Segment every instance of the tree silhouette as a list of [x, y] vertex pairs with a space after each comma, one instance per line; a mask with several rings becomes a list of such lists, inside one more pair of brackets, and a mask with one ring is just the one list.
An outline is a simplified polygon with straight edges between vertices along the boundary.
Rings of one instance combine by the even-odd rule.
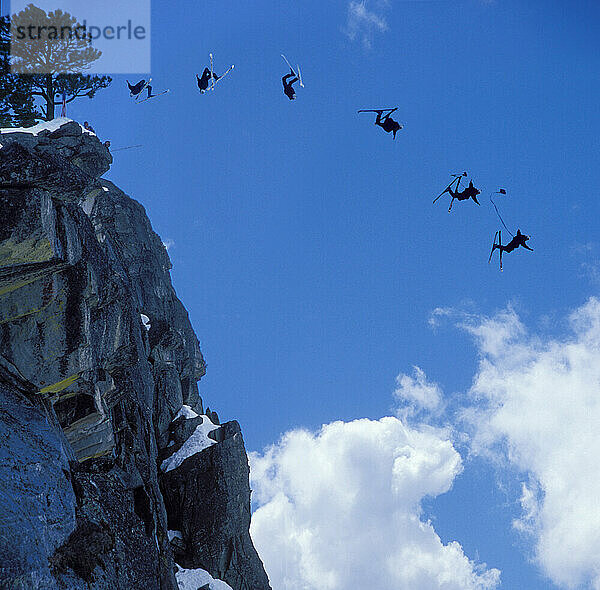
[[5, 16], [0, 16], [0, 127], [29, 126], [35, 124], [37, 113], [30, 87], [24, 77], [11, 73], [9, 60], [10, 44], [10, 19]]
[[82, 72], [101, 56], [101, 52], [92, 46], [90, 36], [73, 16], [59, 9], [48, 13], [30, 4], [24, 9], [11, 17], [10, 36], [11, 72], [20, 77], [20, 81], [29, 88], [31, 97], [42, 98], [41, 119], [50, 120], [54, 118], [56, 99], [64, 94], [67, 103], [84, 96], [93, 98], [98, 90], [107, 87], [113, 80], [108, 76], [87, 75]]

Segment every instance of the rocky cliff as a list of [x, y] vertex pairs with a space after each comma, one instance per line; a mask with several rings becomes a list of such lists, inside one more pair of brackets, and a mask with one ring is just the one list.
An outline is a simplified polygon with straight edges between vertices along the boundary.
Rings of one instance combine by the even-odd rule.
[[196, 383], [205, 373], [205, 363], [187, 313], [170, 283], [170, 260], [160, 238], [154, 232], [142, 206], [102, 177], [113, 162], [108, 148], [74, 122], [58, 121], [46, 128], [0, 134], [0, 516], [0, 589], [161, 589], [194, 588], [200, 579], [205, 590], [213, 586], [212, 578], [223, 580], [235, 590], [267, 590], [270, 584], [249, 536], [250, 498], [247, 457], [238, 423], [219, 424], [217, 414], [203, 407]]

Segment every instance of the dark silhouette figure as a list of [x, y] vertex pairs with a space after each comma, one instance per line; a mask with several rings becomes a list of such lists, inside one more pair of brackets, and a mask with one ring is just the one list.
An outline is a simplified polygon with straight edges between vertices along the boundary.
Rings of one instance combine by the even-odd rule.
[[[497, 248], [500, 252], [500, 269], [503, 270], [502, 257], [504, 252], [511, 252], [519, 247], [523, 247], [528, 250], [532, 251], [534, 250], [525, 243], [530, 239], [530, 236], [521, 233], [519, 228], [516, 235], [512, 238], [510, 242], [505, 245], [502, 245], [501, 241], [501, 231], [496, 232], [493, 243], [492, 248], [488, 262], [491, 262], [492, 255]], [[496, 238], [498, 238], [498, 242], [496, 244]]]
[[138, 96], [146, 85], [146, 81], [143, 79], [134, 85], [130, 84], [128, 80], [127, 83], [130, 91], [130, 96]]
[[295, 90], [292, 85], [299, 80], [295, 73], [292, 71], [288, 74], [282, 77], [282, 81], [284, 89], [284, 94], [291, 100], [296, 99]]
[[402, 125], [401, 125], [396, 121], [391, 118], [391, 113], [388, 113], [382, 120], [382, 115], [384, 111], [377, 111], [377, 116], [375, 121], [375, 125], [380, 126], [384, 131], [393, 133], [393, 139], [395, 139], [398, 130], [402, 129]]
[[[477, 196], [481, 192], [474, 186], [471, 180], [469, 186], [462, 191], [458, 191], [462, 178], [467, 176], [466, 172], [459, 175], [455, 174], [453, 180], [432, 203], [434, 203], [442, 196], [446, 193], [450, 194], [452, 198], [448, 211], [450, 212], [452, 208], [454, 200], [462, 201], [470, 199], [473, 199], [476, 204], [480, 205]], [[457, 185], [453, 188], [454, 182]]]
[[477, 195], [481, 193], [473, 184], [470, 180], [469, 186], [459, 193], [458, 188], [454, 192], [450, 187], [448, 191], [452, 198], [449, 209], [449, 211], [451, 210], [453, 203], [455, 199], [459, 201], [468, 200], [469, 198], [473, 199], [476, 204], [480, 205], [477, 199]]
[[84, 121], [84, 123], [83, 125], [85, 130], [86, 130], [92, 133], [96, 133], [95, 132], [94, 128], [90, 125], [88, 121]]
[[201, 93], [204, 93], [208, 88], [209, 83], [212, 77], [213, 81], [217, 81], [220, 77], [213, 72], [206, 66], [201, 77], [196, 75], [198, 87]]

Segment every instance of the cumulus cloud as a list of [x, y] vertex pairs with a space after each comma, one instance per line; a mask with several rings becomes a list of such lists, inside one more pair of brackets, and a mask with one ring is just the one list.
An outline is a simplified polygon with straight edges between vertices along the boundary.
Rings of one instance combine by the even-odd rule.
[[492, 318], [485, 318], [466, 327], [476, 338], [481, 357], [471, 394], [482, 403], [465, 413], [474, 426], [473, 450], [481, 452], [492, 451], [523, 473], [521, 503], [522, 515], [514, 524], [519, 531], [532, 535], [535, 559], [546, 575], [557, 585], [567, 588], [600, 587], [600, 512], [598, 508], [600, 437], [600, 300], [592, 298], [569, 316], [569, 334], [561, 338], [537, 336], [528, 332], [514, 311], [509, 309]]
[[[385, 417], [379, 420], [365, 419], [327, 424], [317, 433], [300, 430], [291, 431], [262, 454], [251, 454], [251, 480], [258, 509], [254, 512], [251, 528], [252, 538], [264, 562], [274, 590], [353, 590], [357, 588], [375, 588], [379, 590], [417, 589], [478, 590], [495, 588], [499, 583], [499, 571], [470, 561], [457, 541], [443, 544], [431, 523], [422, 519], [421, 501], [426, 497], [434, 497], [447, 491], [462, 468], [460, 456], [454, 448], [447, 430], [425, 426], [411, 427], [398, 417]], [[428, 406], [437, 407], [439, 392], [419, 369], [414, 377], [400, 376], [399, 395], [424, 402]]]
[[383, 14], [385, 10], [389, 7], [389, 1], [385, 0], [377, 0], [368, 5], [366, 0], [359, 1], [351, 0], [348, 5], [347, 19], [345, 30], [348, 37], [352, 40], [358, 40], [362, 42], [363, 46], [367, 49], [371, 47], [374, 34], [384, 32], [388, 30], [387, 22]]

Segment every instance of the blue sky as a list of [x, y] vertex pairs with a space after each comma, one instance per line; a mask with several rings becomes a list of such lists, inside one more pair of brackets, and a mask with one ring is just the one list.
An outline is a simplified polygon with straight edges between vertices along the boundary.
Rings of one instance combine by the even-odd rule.
[[[586, 561], [571, 577], [549, 569], [540, 548], [547, 540], [540, 520], [530, 536], [517, 532], [511, 523], [522, 515], [522, 482], [529, 478], [545, 485], [545, 468], [528, 456], [518, 435], [489, 415], [464, 428], [460, 408], [481, 409], [472, 397], [474, 377], [486, 375], [482, 360], [511, 364], [480, 332], [509, 305], [533, 335], [528, 344], [577, 342], [566, 317], [598, 292], [600, 246], [597, 235], [599, 171], [599, 9], [597, 3], [478, 1], [453, 2], [368, 0], [363, 6], [376, 25], [358, 19], [353, 36], [348, 1], [228, 2], [210, 0], [200, 3], [152, 3], [152, 74], [155, 91], [170, 87], [169, 95], [138, 105], [132, 104], [121, 75], [93, 101], [81, 100], [69, 106], [69, 117], [91, 121], [101, 139], [110, 139], [114, 148], [143, 143], [143, 148], [118, 152], [108, 177], [145, 206], [155, 229], [170, 246], [173, 282], [191, 317], [209, 367], [199, 387], [204, 401], [225, 420], [238, 419], [249, 450], [259, 452], [286, 432], [301, 427], [313, 431], [335, 420], [377, 419], [397, 413], [396, 376], [421, 366], [429, 383], [438, 384], [448, 405], [431, 420], [472, 434], [454, 442], [465, 468], [445, 495], [426, 491], [421, 506], [444, 544], [456, 539], [470, 559], [501, 570], [504, 589], [554, 588], [548, 577], [564, 587], [586, 587], [593, 578]], [[505, 272], [487, 261], [494, 232], [501, 227], [487, 196], [502, 186], [509, 194], [496, 200], [509, 227], [530, 234], [534, 253], [519, 250], [504, 256]], [[450, 174], [466, 170], [481, 190], [481, 208], [471, 202], [457, 203], [449, 215], [446, 196], [433, 206], [431, 200], [448, 184]], [[515, 452], [498, 459], [472, 449], [483, 421], [497, 429]], [[398, 106], [397, 117], [405, 126], [394, 141], [357, 109]], [[236, 68], [211, 94], [199, 95], [194, 76], [202, 71], [212, 50], [217, 73], [234, 63]], [[301, 65], [306, 86], [292, 103], [283, 95], [280, 78], [287, 71], [279, 53]], [[436, 308], [446, 309], [436, 327], [429, 321]], [[514, 321], [506, 313], [499, 321], [504, 326]]]

